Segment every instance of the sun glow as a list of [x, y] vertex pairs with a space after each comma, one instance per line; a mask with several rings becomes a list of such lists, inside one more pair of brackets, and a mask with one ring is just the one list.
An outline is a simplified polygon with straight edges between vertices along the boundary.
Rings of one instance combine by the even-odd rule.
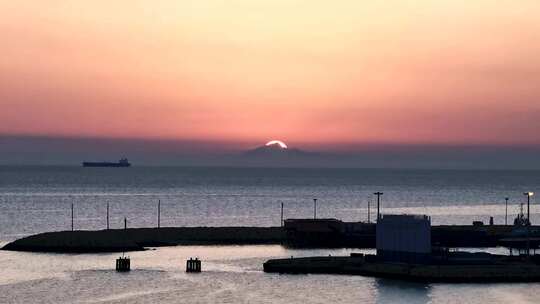
[[269, 146], [277, 144], [283, 149], [287, 149], [288, 148], [286, 144], [284, 142], [277, 140], [272, 140], [268, 142], [264, 145]]
[[341, 1], [336, 5], [329, 1], [245, 0], [223, 1], [131, 0], [103, 1], [0, 1], [0, 37], [3, 42], [0, 61], [0, 141], [7, 135], [37, 135], [65, 137], [158, 139], [213, 142], [248, 147], [276, 135], [294, 142], [293, 147], [317, 146], [326, 149], [357, 149], [367, 144], [516, 145], [539, 145], [539, 95], [540, 39], [530, 39], [540, 36], [540, 0], [490, 1], [419, 0], [415, 1]]

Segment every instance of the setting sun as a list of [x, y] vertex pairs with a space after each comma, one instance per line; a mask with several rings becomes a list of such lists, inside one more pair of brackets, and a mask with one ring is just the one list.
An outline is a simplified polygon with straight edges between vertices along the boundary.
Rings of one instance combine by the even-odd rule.
[[277, 140], [272, 140], [268, 142], [264, 145], [268, 146], [275, 145], [279, 145], [281, 149], [286, 149], [288, 148], [286, 144], [284, 142]]

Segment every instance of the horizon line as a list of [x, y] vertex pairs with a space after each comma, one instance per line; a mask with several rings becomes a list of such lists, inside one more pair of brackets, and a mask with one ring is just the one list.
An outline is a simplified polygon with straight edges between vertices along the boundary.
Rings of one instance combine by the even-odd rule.
[[[175, 143], [188, 142], [200, 144], [209, 144], [232, 145], [236, 144], [247, 145], [252, 145], [253, 147], [264, 146], [269, 139], [226, 139], [208, 138], [154, 137], [105, 136], [54, 134], [40, 134], [22, 133], [12, 134], [0, 132], [0, 139], [4, 138], [17, 139], [39, 139], [62, 140], [99, 140], [108, 141], [115, 140], [125, 142], [133, 141], [148, 142], [164, 142]], [[411, 142], [389, 141], [326, 141], [322, 142], [314, 141], [304, 141], [279, 139], [287, 144], [289, 148], [299, 148], [299, 145], [326, 147], [336, 146], [340, 148], [349, 147], [351, 148], [380, 146], [385, 147], [446, 147], [453, 148], [457, 147], [461, 148], [490, 147], [503, 147], [540, 148], [540, 142], [514, 142], [497, 142], [493, 143], [479, 142], [475, 143], [467, 142], [439, 142], [417, 141]], [[271, 138], [280, 138], [275, 136]]]

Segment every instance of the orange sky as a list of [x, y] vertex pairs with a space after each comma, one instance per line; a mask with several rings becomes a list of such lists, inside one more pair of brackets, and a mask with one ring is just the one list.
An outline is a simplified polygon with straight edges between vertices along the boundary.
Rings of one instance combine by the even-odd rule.
[[540, 0], [511, 1], [507, 0], [328, 1], [318, 0], [137, 1], [133, 0], [101, 1], [0, 1], [0, 134], [17, 134], [186, 139], [257, 142], [275, 138], [289, 142], [319, 144], [383, 142], [388, 143], [496, 144], [540, 144]]

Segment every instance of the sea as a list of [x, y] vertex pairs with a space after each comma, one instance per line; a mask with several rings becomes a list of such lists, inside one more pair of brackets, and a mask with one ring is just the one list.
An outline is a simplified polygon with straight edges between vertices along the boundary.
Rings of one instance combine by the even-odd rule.
[[[381, 191], [380, 208], [382, 214], [425, 214], [431, 216], [432, 224], [470, 224], [475, 220], [488, 224], [491, 216], [496, 224], [511, 223], [521, 209], [527, 214], [527, 198], [523, 192], [540, 192], [540, 171], [478, 170], [354, 169], [193, 167], [86, 168], [74, 166], [0, 166], [0, 247], [20, 237], [51, 231], [71, 230], [73, 209], [73, 228], [77, 230], [106, 229], [107, 204], [110, 212], [110, 228], [122, 229], [126, 218], [128, 227], [156, 227], [159, 201], [161, 226], [280, 226], [282, 202], [284, 218], [335, 218], [347, 221], [373, 221], [376, 216], [377, 198], [373, 193]], [[299, 250], [276, 245], [254, 245], [250, 246], [178, 246], [153, 248], [140, 252], [130, 252], [132, 271], [118, 274], [114, 269], [115, 258], [121, 253], [93, 254], [59, 254], [0, 251], [0, 303], [432, 303], [540, 303], [539, 283], [458, 284], [425, 284], [347, 275], [284, 275], [263, 273], [262, 265], [267, 259], [306, 256], [348, 255], [352, 252], [374, 252], [355, 248]], [[203, 273], [185, 274], [185, 262], [190, 256], [202, 259]], [[540, 207], [534, 194], [529, 203], [532, 224], [540, 223]], [[466, 250], [507, 253], [505, 248], [474, 248]]]

